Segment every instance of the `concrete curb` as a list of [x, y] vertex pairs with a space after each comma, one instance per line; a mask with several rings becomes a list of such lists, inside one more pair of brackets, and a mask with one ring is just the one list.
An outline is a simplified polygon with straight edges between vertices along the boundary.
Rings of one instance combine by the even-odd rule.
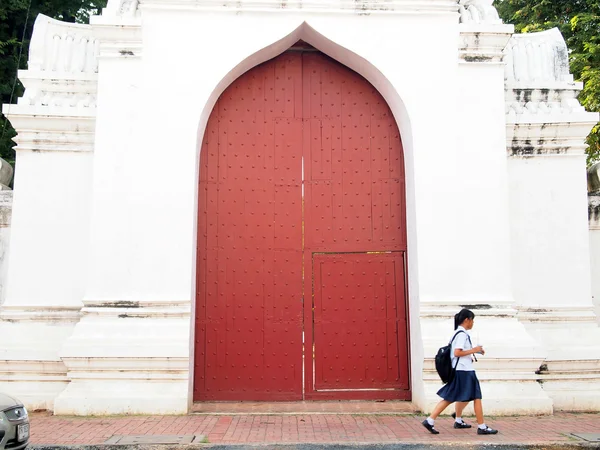
[[490, 443], [461, 443], [457, 442], [415, 443], [316, 443], [246, 444], [198, 444], [176, 445], [172, 444], [166, 445], [112, 445], [108, 444], [92, 445], [45, 445], [33, 444], [28, 446], [28, 450], [199, 450], [203, 449], [218, 450], [235, 450], [246, 449], [269, 450], [319, 450], [323, 449], [332, 450], [446, 450], [450, 449], [473, 450], [513, 450], [517, 449], [538, 450], [564, 450], [587, 449], [598, 449], [598, 443], [578, 442], [574, 442], [539, 444], [511, 443], [494, 444]]

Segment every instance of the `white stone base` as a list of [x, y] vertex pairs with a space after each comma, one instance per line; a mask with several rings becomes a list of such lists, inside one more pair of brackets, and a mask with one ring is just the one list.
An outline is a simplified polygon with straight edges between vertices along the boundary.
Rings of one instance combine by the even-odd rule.
[[67, 369], [58, 355], [63, 344], [72, 333], [76, 323], [79, 319], [79, 307], [54, 308], [36, 307], [25, 308], [3, 305], [0, 312], [0, 390], [18, 398], [31, 410], [53, 410], [55, 397], [68, 386]]
[[552, 398], [555, 411], [581, 412], [598, 412], [600, 409], [600, 373], [593, 378], [583, 378], [576, 376], [551, 379], [544, 379], [542, 384], [545, 392]]
[[528, 332], [544, 345], [549, 353], [538, 375], [544, 390], [553, 400], [555, 410], [568, 411], [600, 411], [600, 332], [593, 306], [569, 306], [550, 308], [528, 308], [520, 310], [519, 317]]
[[[478, 374], [482, 391], [484, 414], [496, 416], [511, 415], [544, 415], [553, 413], [553, 403], [546, 392], [542, 389], [540, 384], [534, 381], [513, 380], [509, 381], [487, 380]], [[431, 413], [441, 399], [436, 393], [443, 385], [439, 380], [425, 383], [426, 395], [426, 403], [418, 408], [427, 414]], [[472, 402], [465, 409], [464, 415], [474, 415]], [[455, 409], [452, 404], [442, 413], [449, 416]]]
[[90, 302], [86, 301], [82, 311], [83, 317], [59, 354], [67, 367], [70, 384], [55, 400], [54, 409], [55, 414], [80, 415], [136, 414], [184, 414], [188, 412], [189, 402], [189, 360], [190, 302]]
[[54, 410], [54, 399], [68, 386], [68, 380], [66, 374], [66, 368], [61, 361], [32, 361], [4, 360], [0, 363], [0, 392], [6, 393], [19, 399], [31, 411]]
[[186, 414], [188, 410], [188, 380], [170, 380], [161, 381], [151, 380], [141, 380], [137, 381], [121, 379], [111, 380], [102, 380], [95, 378], [88, 380], [78, 380], [72, 383], [59, 396], [55, 402], [54, 413], [58, 415], [106, 415], [129, 414], [155, 414], [159, 415]]
[[[486, 355], [479, 355], [475, 367], [482, 389], [484, 412], [489, 415], [542, 414], [553, 414], [552, 400], [538, 381], [539, 377], [536, 372], [545, 360], [546, 352], [526, 331], [524, 326], [517, 320], [516, 311], [509, 305], [483, 305], [483, 309], [472, 309], [476, 315], [474, 329], [470, 332], [473, 345], [483, 344]], [[447, 344], [452, 335], [453, 327], [453, 314], [460, 309], [461, 305], [426, 305], [421, 310], [421, 327], [426, 357], [423, 372], [425, 396], [417, 405], [424, 413], [429, 413], [441, 399], [436, 392], [443, 386], [435, 369], [433, 356], [437, 353], [438, 348]], [[450, 414], [455, 408], [449, 407], [445, 413]], [[472, 413], [471, 405], [466, 411]]]

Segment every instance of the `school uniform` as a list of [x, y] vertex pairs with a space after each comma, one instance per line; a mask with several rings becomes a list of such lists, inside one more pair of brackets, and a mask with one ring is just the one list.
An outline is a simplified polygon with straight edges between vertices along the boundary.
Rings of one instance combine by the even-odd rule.
[[457, 334], [452, 343], [451, 353], [452, 357], [452, 366], [457, 368], [456, 369], [453, 379], [439, 390], [437, 394], [445, 400], [451, 402], [468, 402], [473, 400], [482, 398], [480, 385], [475, 372], [472, 355], [468, 355], [460, 357], [455, 356], [455, 349], [469, 350], [473, 348], [471, 341], [464, 327], [460, 326], [453, 332]]

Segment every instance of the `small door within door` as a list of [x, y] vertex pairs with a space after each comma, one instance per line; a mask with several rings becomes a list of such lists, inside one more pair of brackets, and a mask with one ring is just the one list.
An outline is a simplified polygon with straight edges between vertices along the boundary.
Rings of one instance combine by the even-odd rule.
[[387, 252], [383, 253], [368, 253], [316, 254], [313, 259], [314, 281], [313, 332], [314, 366], [313, 393], [329, 396], [356, 398], [362, 390], [366, 397], [379, 398], [409, 398], [409, 388], [404, 270], [404, 252]]

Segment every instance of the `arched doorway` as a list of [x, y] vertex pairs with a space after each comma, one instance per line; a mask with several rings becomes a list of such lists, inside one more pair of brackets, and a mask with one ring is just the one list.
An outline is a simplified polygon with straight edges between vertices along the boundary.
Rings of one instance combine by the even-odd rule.
[[403, 152], [398, 128], [385, 100], [366, 79], [302, 42], [283, 54], [246, 72], [223, 92], [209, 118], [201, 148], [199, 197], [194, 400], [410, 399], [406, 287], [406, 226]]

